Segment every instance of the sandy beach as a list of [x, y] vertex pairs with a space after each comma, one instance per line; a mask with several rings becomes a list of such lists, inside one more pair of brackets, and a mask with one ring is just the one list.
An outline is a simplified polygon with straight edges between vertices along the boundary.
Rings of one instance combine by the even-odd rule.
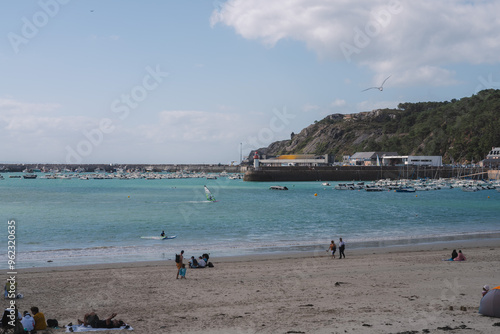
[[[499, 240], [483, 240], [480, 247], [462, 244], [448, 244], [369, 249], [350, 251], [346, 249], [346, 259], [332, 259], [326, 251], [328, 244], [314, 252], [248, 257], [211, 258], [215, 268], [187, 269], [187, 280], [176, 279], [175, 261], [128, 263], [104, 265], [23, 269], [18, 271], [17, 279], [20, 292], [24, 294], [24, 298], [16, 301], [21, 311], [37, 305], [48, 319], [56, 318], [61, 326], [82, 319], [85, 313], [94, 311], [102, 318], [114, 312], [134, 328], [134, 333], [444, 333], [500, 333], [500, 318], [485, 317], [477, 313], [483, 284], [500, 285]], [[462, 249], [468, 260], [462, 263], [441, 261], [450, 255], [453, 248]], [[62, 328], [50, 331], [56, 333], [66, 331]], [[192, 254], [186, 250], [188, 256], [202, 254]]]

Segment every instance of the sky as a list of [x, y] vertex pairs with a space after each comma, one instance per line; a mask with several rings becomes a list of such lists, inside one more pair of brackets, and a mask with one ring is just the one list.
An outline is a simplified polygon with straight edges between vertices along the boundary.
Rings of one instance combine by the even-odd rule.
[[[0, 0], [0, 163], [108, 163], [159, 164], [238, 163], [252, 151], [276, 141], [290, 139], [290, 135], [333, 113], [350, 114], [382, 108], [396, 108], [400, 102], [447, 101], [470, 96], [483, 89], [500, 88], [500, 1], [425, 0], [417, 1], [389, 0], [254, 0], [202, 1], [61, 0], [15, 1]], [[387, 77], [382, 90], [369, 87], [379, 87]]]

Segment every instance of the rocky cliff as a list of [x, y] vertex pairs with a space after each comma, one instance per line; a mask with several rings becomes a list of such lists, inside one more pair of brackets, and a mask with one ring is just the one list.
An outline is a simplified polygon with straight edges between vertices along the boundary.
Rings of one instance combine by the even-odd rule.
[[453, 163], [477, 162], [483, 159], [492, 146], [500, 146], [500, 90], [484, 90], [473, 96], [451, 101], [435, 102], [401, 103], [397, 109], [383, 109], [351, 114], [333, 114], [305, 128], [297, 134], [292, 133], [290, 139], [271, 143], [268, 147], [258, 148], [259, 153], [271, 156], [286, 154], [328, 154], [335, 155], [337, 160], [341, 160], [343, 155], [349, 155], [363, 151], [395, 151], [402, 155], [441, 155], [444, 162]]

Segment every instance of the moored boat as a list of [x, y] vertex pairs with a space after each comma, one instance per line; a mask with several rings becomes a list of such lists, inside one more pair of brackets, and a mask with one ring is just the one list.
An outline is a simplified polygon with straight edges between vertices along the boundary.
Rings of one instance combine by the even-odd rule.
[[285, 186], [270, 186], [270, 188], [268, 189], [275, 190], [287, 190], [289, 189]]

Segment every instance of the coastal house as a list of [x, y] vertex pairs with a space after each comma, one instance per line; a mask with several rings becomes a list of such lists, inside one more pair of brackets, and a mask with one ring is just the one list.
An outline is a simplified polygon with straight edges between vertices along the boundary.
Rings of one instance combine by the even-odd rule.
[[492, 150], [489, 152], [484, 160], [480, 162], [480, 166], [485, 167], [499, 167], [500, 165], [500, 147], [492, 147]]

